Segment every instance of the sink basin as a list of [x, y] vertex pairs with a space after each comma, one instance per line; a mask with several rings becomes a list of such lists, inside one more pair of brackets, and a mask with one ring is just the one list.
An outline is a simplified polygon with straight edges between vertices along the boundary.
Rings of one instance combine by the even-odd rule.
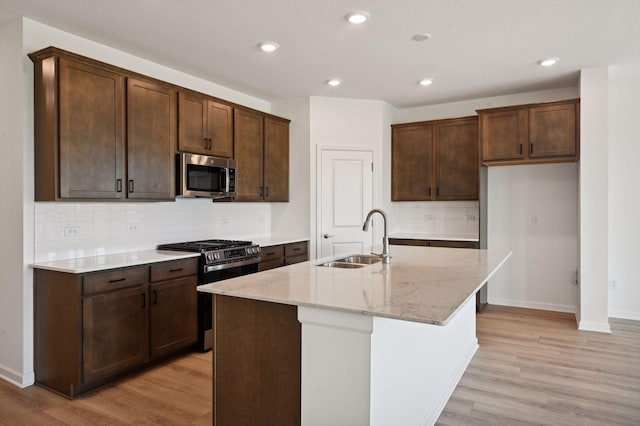
[[338, 259], [337, 258], [336, 262], [344, 262], [358, 264], [371, 264], [379, 262], [382, 260], [380, 257], [373, 255], [351, 255], [344, 258]]
[[346, 262], [338, 261], [330, 261], [332, 262], [327, 262], [317, 265], [318, 266], [330, 267], [343, 268], [353, 269], [357, 268], [361, 268], [367, 266], [366, 264], [362, 264]]
[[318, 265], [319, 266], [329, 267], [346, 268], [354, 269], [355, 268], [361, 268], [366, 266], [372, 264], [379, 262], [382, 260], [379, 256], [371, 255], [359, 254], [361, 255], [352, 255], [341, 258], [328, 262], [323, 263]]

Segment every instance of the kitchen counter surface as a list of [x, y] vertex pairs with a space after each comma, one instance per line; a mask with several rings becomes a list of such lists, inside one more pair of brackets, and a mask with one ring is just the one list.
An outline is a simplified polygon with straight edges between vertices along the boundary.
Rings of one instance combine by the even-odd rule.
[[314, 307], [440, 325], [446, 324], [454, 315], [507, 259], [512, 252], [501, 252], [450, 248], [390, 246], [392, 258], [390, 264], [377, 263], [356, 269], [347, 269], [315, 266], [333, 258], [319, 259], [214, 283], [198, 286], [199, 291], [283, 304]]
[[261, 246], [261, 247], [265, 247], [284, 244], [299, 242], [304, 241], [308, 241], [311, 239], [307, 237], [296, 237], [288, 235], [270, 235], [272, 236], [260, 237], [251, 239], [252, 242]]
[[161, 262], [194, 257], [198, 257], [200, 253], [194, 253], [175, 251], [155, 250], [142, 251], [77, 258], [65, 259], [42, 262], [35, 262], [29, 265], [33, 268], [50, 270], [54, 271], [79, 274], [111, 269]]
[[436, 234], [414, 233], [391, 233], [388, 238], [404, 239], [427, 240], [457, 241], [468, 241], [475, 242], [479, 241], [478, 235], [471, 235], [473, 234], [465, 235], [456, 234], [454, 235]]

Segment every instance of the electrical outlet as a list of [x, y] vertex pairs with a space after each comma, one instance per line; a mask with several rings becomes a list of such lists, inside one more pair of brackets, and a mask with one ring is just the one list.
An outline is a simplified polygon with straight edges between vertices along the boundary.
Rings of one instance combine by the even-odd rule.
[[534, 227], [535, 226], [538, 224], [538, 219], [537, 215], [532, 215], [531, 219], [531, 223]]
[[476, 215], [472, 214], [468, 214], [467, 216], [466, 214], [466, 221], [469, 222], [475, 222], [476, 220]]
[[225, 228], [230, 226], [230, 219], [228, 218], [221, 218], [220, 221], [221, 227], [225, 227]]
[[424, 219], [426, 220], [424, 221], [434, 221], [434, 215], [428, 214], [429, 215], [425, 215]]
[[72, 226], [68, 227], [64, 227], [64, 233], [65, 237], [76, 238], [79, 236], [80, 232], [80, 228], [77, 226]]
[[617, 288], [617, 280], [614, 279], [610, 279], [609, 282], [609, 286], [611, 290], [616, 290]]
[[257, 220], [259, 224], [260, 223], [264, 223], [265, 221], [265, 217], [261, 216], [259, 216]]
[[128, 223], [127, 226], [127, 232], [138, 232], [139, 230], [139, 224], [137, 223]]

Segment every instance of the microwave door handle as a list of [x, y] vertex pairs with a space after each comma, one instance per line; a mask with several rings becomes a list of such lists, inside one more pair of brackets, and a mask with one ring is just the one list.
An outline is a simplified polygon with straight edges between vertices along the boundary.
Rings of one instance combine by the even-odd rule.
[[229, 169], [223, 168], [219, 178], [220, 180], [220, 184], [221, 192], [228, 192], [227, 185], [227, 181], [226, 177]]

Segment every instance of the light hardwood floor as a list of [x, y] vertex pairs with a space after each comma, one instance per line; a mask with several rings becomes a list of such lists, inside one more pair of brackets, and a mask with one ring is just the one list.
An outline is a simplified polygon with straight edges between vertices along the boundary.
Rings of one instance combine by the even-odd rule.
[[640, 322], [610, 319], [612, 334], [578, 331], [574, 315], [494, 306], [489, 306], [482, 314], [477, 316], [477, 325], [480, 347], [436, 424], [445, 425], [640, 425]]
[[[440, 425], [640, 425], [640, 321], [610, 320], [613, 334], [577, 331], [574, 315], [495, 306], [488, 306], [484, 313], [478, 316], [478, 335], [480, 347], [438, 421]], [[36, 386], [21, 389], [0, 380], [0, 425], [122, 425], [126, 424], [211, 425], [211, 352], [203, 354], [192, 354], [118, 382], [93, 393], [71, 401]]]

